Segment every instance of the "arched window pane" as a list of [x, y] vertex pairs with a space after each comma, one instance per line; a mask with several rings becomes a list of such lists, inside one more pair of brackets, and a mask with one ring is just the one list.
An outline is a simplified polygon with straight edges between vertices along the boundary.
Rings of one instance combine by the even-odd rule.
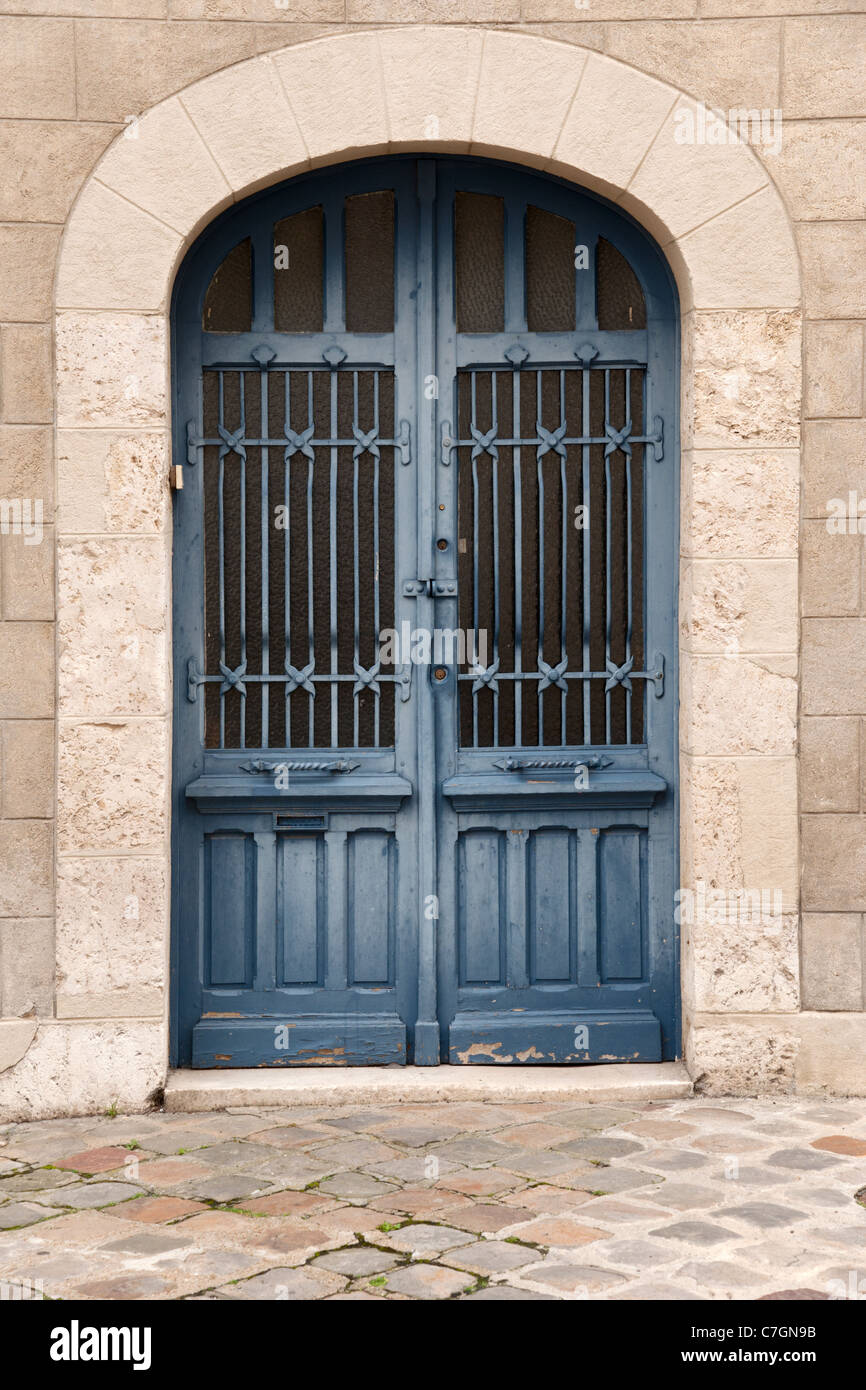
[[204, 331], [234, 333], [247, 332], [251, 330], [252, 307], [251, 242], [248, 237], [231, 250], [213, 275], [205, 295], [202, 318], [202, 327]]
[[646, 328], [646, 311], [643, 293], [637, 277], [625, 257], [611, 244], [599, 236], [596, 262], [598, 324], [599, 330], [618, 330], [641, 329]]
[[550, 332], [575, 330], [575, 230], [573, 222], [529, 204], [526, 215], [525, 246], [527, 323], [529, 331]]

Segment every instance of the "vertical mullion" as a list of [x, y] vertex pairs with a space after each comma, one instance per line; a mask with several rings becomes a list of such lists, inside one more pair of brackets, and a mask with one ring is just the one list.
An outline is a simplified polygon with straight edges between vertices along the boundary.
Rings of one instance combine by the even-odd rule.
[[589, 265], [586, 269], [575, 268], [575, 323], [577, 332], [597, 331], [596, 274], [598, 234], [590, 237], [587, 243], [580, 243], [587, 245]]
[[[591, 532], [588, 524], [582, 532], [583, 558], [583, 593], [582, 616], [583, 640], [583, 707], [584, 745], [592, 744], [591, 711], [591, 693], [592, 683], [588, 673], [591, 669], [590, 657], [591, 593]], [[590, 379], [590, 369], [585, 366], [582, 371], [582, 436], [585, 441], [591, 438]], [[590, 517], [590, 483], [591, 445], [585, 442], [582, 446], [582, 495], [583, 515], [585, 519]]]
[[[262, 445], [261, 454], [261, 614], [262, 648], [262, 675], [269, 675], [269, 457], [267, 445]], [[268, 375], [266, 367], [260, 373], [261, 399], [261, 437], [264, 441], [270, 437], [268, 399]], [[269, 745], [269, 699], [270, 683], [263, 679], [261, 693], [261, 746], [266, 749]]]
[[527, 330], [525, 283], [525, 203], [522, 198], [508, 197], [505, 203], [505, 234], [504, 241], [505, 263], [505, 332], [510, 333], [519, 333]]
[[[611, 566], [611, 454], [606, 444], [605, 449], [605, 656], [606, 668], [611, 659], [611, 615], [612, 599]], [[610, 369], [604, 369], [605, 429], [606, 435], [610, 422]], [[612, 691], [605, 691], [605, 743], [611, 744], [611, 711]]]
[[338, 192], [331, 192], [324, 200], [325, 233], [324, 238], [324, 260], [326, 265], [324, 332], [340, 332], [344, 330], [345, 312], [344, 236], [343, 231], [344, 211], [343, 200]]
[[[521, 446], [516, 442], [513, 453], [514, 519], [514, 672], [515, 729], [514, 734], [515, 746], [522, 746], [522, 545], [522, 496], [521, 473]], [[513, 373], [513, 436], [516, 441], [521, 438], [520, 411], [520, 373], [516, 368]]]
[[[219, 618], [220, 666], [226, 665], [226, 628], [224, 523], [225, 519], [224, 496], [225, 450], [221, 446], [219, 456], [218, 499], [219, 588], [220, 592]], [[218, 371], [218, 415], [220, 428], [225, 430], [224, 403], [224, 372]], [[220, 747], [225, 748], [225, 692], [220, 690]]]
[[[338, 613], [337, 574], [337, 489], [339, 449], [335, 442], [338, 438], [338, 373], [335, 368], [330, 374], [330, 458], [329, 513], [330, 570], [329, 575], [330, 603], [330, 672], [333, 678], [338, 673], [338, 658], [337, 635]], [[332, 679], [330, 704], [331, 716], [331, 747], [338, 747], [338, 699], [339, 683]]]
[[272, 221], [268, 218], [261, 221], [252, 234], [252, 263], [253, 297], [252, 331], [256, 333], [272, 332], [274, 317], [274, 254]]

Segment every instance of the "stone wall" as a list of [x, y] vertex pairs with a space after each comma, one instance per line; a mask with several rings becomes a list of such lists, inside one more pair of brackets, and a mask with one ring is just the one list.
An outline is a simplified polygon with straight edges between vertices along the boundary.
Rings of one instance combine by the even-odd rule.
[[[782, 888], [787, 912], [779, 934], [750, 955], [740, 942], [696, 942], [684, 985], [693, 1070], [716, 1089], [805, 1085], [866, 1089], [863, 924], [866, 911], [866, 818], [860, 748], [866, 708], [866, 615], [861, 608], [861, 536], [826, 532], [827, 500], [866, 494], [864, 367], [866, 298], [866, 18], [839, 0], [500, 0], [2, 0], [0, 21], [0, 498], [43, 501], [42, 543], [11, 533], [0, 538], [0, 1018], [0, 1068], [25, 1059], [1, 1080], [0, 1100], [37, 1114], [69, 1105], [71, 1071], [79, 1108], [103, 1104], [112, 1085], [138, 1103], [164, 1076], [166, 869], [161, 805], [151, 805], [147, 767], [166, 764], [165, 728], [147, 719], [162, 674], [147, 593], [135, 578], [163, 565], [169, 539], [164, 436], [135, 411], [150, 387], [137, 379], [159, 355], [128, 339], [126, 372], [137, 388], [108, 400], [98, 369], [87, 383], [71, 374], [61, 420], [75, 426], [74, 451], [61, 426], [55, 438], [63, 485], [58, 499], [55, 448], [54, 354], [75, 353], [76, 318], [66, 315], [68, 340], [54, 343], [55, 268], [60, 238], [79, 191], [110, 143], [141, 111], [242, 59], [349, 30], [439, 22], [527, 32], [610, 55], [715, 107], [783, 110], [782, 150], [754, 145], [796, 228], [803, 280], [805, 392], [799, 559], [802, 600], [801, 648], [790, 617], [798, 563], [796, 516], [798, 422], [787, 383], [800, 364], [801, 338], [795, 315], [756, 309], [736, 315], [737, 291], [685, 325], [687, 344], [700, 363], [683, 555], [683, 635], [692, 727], [701, 727], [701, 690], [729, 688], [731, 723], [743, 698], [756, 715], [752, 738], [730, 740], [717, 700], [703, 722], [704, 737], [684, 749], [684, 864], [698, 841], [701, 865], [715, 864], [716, 882]], [[140, 640], [104, 670], [105, 637], [121, 602]], [[802, 921], [798, 944], [798, 866], [788, 822], [795, 813], [798, 689], [801, 745]], [[55, 681], [60, 678], [66, 734], [55, 794]], [[57, 563], [64, 621], [55, 633], [55, 502], [62, 508], [63, 541]], [[125, 922], [136, 921], [136, 951], [113, 960], [111, 943]], [[529, 86], [509, 100], [529, 117], [536, 95]], [[113, 720], [105, 719], [99, 691], [107, 679], [114, 693]], [[166, 244], [177, 224], [169, 207], [161, 216]], [[85, 276], [70, 302], [88, 308]], [[108, 200], [123, 227], [123, 190]], [[97, 269], [105, 248], [97, 237], [91, 254]], [[92, 866], [95, 838], [108, 858]], [[123, 757], [104, 758], [121, 741]]]

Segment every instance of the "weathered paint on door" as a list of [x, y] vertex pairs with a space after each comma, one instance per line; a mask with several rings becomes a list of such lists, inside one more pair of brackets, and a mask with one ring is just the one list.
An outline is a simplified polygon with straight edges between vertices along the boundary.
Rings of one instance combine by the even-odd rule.
[[174, 533], [173, 1051], [176, 1064], [197, 1066], [579, 1062], [667, 1059], [678, 1054], [679, 1016], [674, 906], [676, 819], [677, 314], [672, 279], [657, 249], [637, 226], [602, 201], [556, 181], [489, 162], [402, 158], [324, 170], [257, 197], [221, 217], [187, 256], [174, 297], [175, 461], [183, 466]]

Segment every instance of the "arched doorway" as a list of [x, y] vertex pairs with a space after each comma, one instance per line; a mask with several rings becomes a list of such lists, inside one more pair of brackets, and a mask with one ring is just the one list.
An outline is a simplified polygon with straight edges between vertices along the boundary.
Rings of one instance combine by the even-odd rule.
[[669, 1059], [679, 1053], [679, 993], [674, 911], [676, 832], [677, 317], [672, 276], [648, 235], [604, 201], [555, 180], [490, 161], [399, 158], [336, 167], [281, 186], [225, 214], [196, 242], [179, 274], [174, 300], [175, 450], [185, 478], [175, 509], [173, 884], [175, 1062], [196, 1066], [578, 1062]]

